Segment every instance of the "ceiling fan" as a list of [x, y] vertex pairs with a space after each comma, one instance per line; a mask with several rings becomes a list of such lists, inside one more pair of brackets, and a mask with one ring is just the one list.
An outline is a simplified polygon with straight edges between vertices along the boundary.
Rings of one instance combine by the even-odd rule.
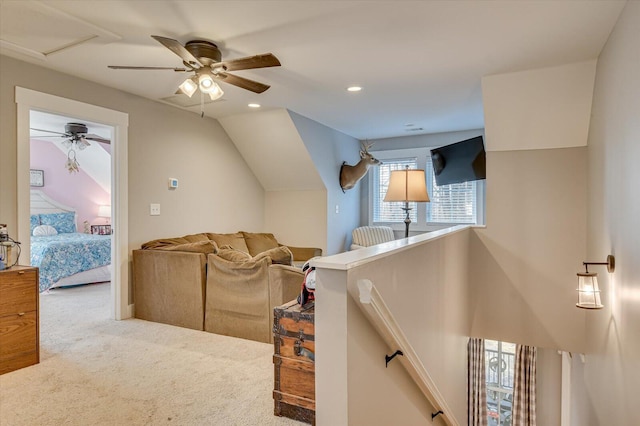
[[86, 125], [81, 123], [67, 123], [65, 126], [65, 131], [64, 133], [43, 129], [31, 128], [31, 130], [40, 132], [51, 133], [54, 135], [46, 135], [38, 136], [38, 138], [49, 137], [60, 137], [65, 139], [62, 143], [67, 149], [75, 145], [78, 149], [83, 150], [91, 144], [87, 141], [95, 141], [110, 144], [111, 141], [95, 134], [90, 134]]
[[55, 134], [51, 135], [38, 136], [38, 138], [55, 137], [61, 137], [65, 139], [62, 142], [63, 146], [68, 149], [67, 156], [67, 160], [65, 163], [65, 168], [71, 173], [76, 173], [80, 171], [80, 165], [76, 158], [76, 154], [75, 149], [82, 150], [91, 145], [89, 141], [95, 141], [110, 144], [111, 141], [98, 135], [88, 133], [88, 129], [86, 125], [81, 123], [67, 123], [65, 126], [65, 132], [63, 133], [42, 129], [32, 128], [29, 130]]
[[220, 51], [214, 43], [203, 40], [194, 40], [187, 42], [184, 46], [176, 40], [160, 36], [152, 35], [151, 37], [170, 50], [182, 59], [184, 68], [174, 67], [117, 66], [113, 65], [107, 66], [112, 69], [151, 70], [172, 70], [176, 72], [193, 72], [194, 74], [186, 79], [179, 87], [177, 93], [183, 93], [190, 97], [195, 93], [198, 88], [205, 94], [209, 95], [212, 100], [216, 100], [224, 94], [215, 81], [221, 81], [257, 93], [261, 93], [267, 90], [270, 86], [259, 82], [227, 73], [232, 71], [280, 66], [279, 60], [271, 53], [263, 54], [226, 61], [222, 61], [222, 56]]

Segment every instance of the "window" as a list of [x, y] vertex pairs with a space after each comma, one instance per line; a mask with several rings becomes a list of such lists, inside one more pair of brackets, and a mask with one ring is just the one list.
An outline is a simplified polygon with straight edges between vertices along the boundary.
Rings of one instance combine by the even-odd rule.
[[490, 340], [485, 340], [485, 358], [488, 426], [511, 426], [512, 422], [512, 407], [514, 382], [515, 362], [515, 354], [516, 344]]
[[404, 225], [405, 212], [401, 208], [403, 203], [391, 203], [383, 201], [388, 185], [391, 171], [402, 170], [407, 166], [411, 169], [424, 169], [427, 180], [427, 186], [430, 202], [426, 203], [410, 203], [410, 217], [412, 222], [411, 229], [421, 231], [437, 229], [450, 224], [484, 224], [484, 181], [474, 181], [448, 185], [437, 186], [430, 156], [430, 149], [426, 148], [405, 150], [381, 151], [373, 153], [376, 158], [382, 161], [382, 164], [370, 169], [370, 224]]

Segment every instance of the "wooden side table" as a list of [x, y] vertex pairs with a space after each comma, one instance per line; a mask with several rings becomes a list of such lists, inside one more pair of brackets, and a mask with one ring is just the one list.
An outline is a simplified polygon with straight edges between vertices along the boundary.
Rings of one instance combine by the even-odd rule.
[[39, 275], [38, 267], [15, 266], [14, 267], [0, 271], [0, 374], [2, 374], [35, 364], [39, 363], [39, 293], [38, 289]]

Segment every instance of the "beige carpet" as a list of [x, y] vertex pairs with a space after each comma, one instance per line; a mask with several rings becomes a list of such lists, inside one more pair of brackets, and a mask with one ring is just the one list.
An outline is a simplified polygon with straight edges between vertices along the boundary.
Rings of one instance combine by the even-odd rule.
[[272, 395], [273, 383], [272, 345], [139, 320], [114, 321], [109, 319], [109, 283], [67, 289], [55, 290], [40, 297], [41, 360], [39, 364], [0, 376], [0, 426], [37, 425], [305, 425], [292, 420], [274, 416]]

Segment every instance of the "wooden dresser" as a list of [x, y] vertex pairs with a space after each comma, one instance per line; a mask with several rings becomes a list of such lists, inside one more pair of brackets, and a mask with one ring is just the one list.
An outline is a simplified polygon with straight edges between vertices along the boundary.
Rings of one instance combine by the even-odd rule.
[[0, 374], [16, 370], [39, 362], [39, 320], [38, 316], [39, 300], [38, 284], [39, 280], [38, 267], [13, 266], [12, 268], [0, 271]]
[[274, 309], [274, 354], [273, 358], [274, 368], [274, 389], [273, 394], [275, 415], [288, 417], [300, 421], [315, 424], [315, 373], [314, 310], [313, 303], [307, 304], [303, 309], [295, 300]]

